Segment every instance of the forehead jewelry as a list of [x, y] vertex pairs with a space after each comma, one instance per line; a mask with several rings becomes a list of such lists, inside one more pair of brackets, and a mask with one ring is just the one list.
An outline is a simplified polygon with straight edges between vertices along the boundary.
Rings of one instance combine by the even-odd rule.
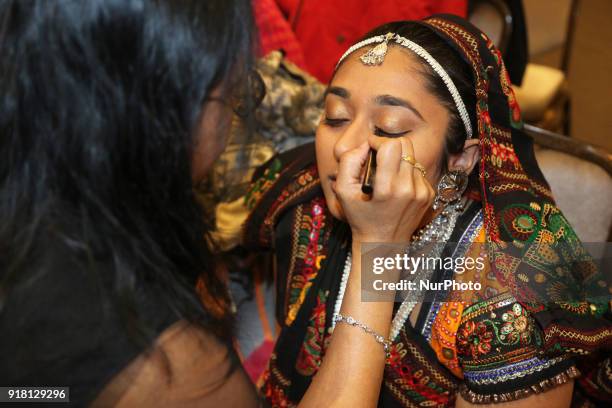
[[458, 90], [450, 77], [441, 65], [421, 46], [406, 38], [394, 33], [389, 33], [369, 38], [355, 44], [346, 51], [339, 60], [336, 66], [336, 70], [344, 59], [357, 50], [363, 47], [373, 44], [378, 44], [369, 50], [359, 58], [364, 65], [373, 66], [382, 64], [387, 53], [389, 41], [393, 41], [397, 44], [412, 51], [427, 62], [438, 76], [441, 78], [451, 95], [459, 113], [461, 119], [466, 130], [467, 137], [471, 138], [473, 133], [469, 117], [467, 110]]

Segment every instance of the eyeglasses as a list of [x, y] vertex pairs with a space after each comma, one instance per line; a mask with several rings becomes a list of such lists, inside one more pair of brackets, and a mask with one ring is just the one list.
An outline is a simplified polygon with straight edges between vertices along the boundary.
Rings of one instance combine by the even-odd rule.
[[244, 119], [252, 115], [261, 104], [266, 94], [266, 88], [263, 80], [257, 71], [253, 69], [248, 72], [243, 81], [232, 90], [230, 98], [230, 104], [235, 114], [239, 117]]

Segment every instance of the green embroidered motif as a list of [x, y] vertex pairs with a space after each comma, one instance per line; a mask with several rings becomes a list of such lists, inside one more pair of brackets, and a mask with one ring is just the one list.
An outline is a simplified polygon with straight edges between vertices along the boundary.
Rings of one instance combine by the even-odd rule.
[[325, 291], [319, 290], [316, 301], [318, 301], [312, 312], [309, 325], [307, 329], [305, 338], [297, 358], [296, 367], [297, 372], [306, 376], [310, 376], [316, 373], [321, 363], [322, 359], [329, 337], [325, 334], [326, 316], [325, 303], [328, 297], [329, 291]]
[[262, 196], [270, 187], [278, 177], [282, 167], [281, 159], [275, 158], [261, 177], [255, 182], [247, 193], [244, 198], [246, 207], [250, 210], [252, 210]]
[[458, 355], [462, 357], [463, 367], [477, 367], [481, 368], [506, 364], [517, 357], [531, 358], [542, 345], [542, 334], [536, 327], [533, 319], [525, 308], [507, 292], [488, 300], [471, 306], [464, 310], [462, 321], [457, 333], [457, 341]]

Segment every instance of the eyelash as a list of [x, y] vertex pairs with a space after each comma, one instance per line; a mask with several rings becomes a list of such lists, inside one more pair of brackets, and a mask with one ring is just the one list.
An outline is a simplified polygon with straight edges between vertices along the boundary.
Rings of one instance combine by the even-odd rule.
[[347, 119], [337, 119], [325, 117], [324, 120], [324, 124], [331, 127], [338, 127], [342, 125], [344, 123], [348, 121]]
[[410, 132], [408, 131], [396, 133], [392, 133], [386, 132], [383, 130], [377, 127], [376, 127], [374, 131], [374, 133], [376, 136], [383, 137], [400, 137], [408, 133]]
[[[394, 133], [387, 132], [381, 129], [382, 128], [375, 127], [374, 134], [380, 137], [400, 137], [410, 132], [409, 131]], [[343, 124], [349, 120], [347, 119], [337, 119], [325, 117], [324, 120], [324, 125], [332, 127], [339, 127]]]

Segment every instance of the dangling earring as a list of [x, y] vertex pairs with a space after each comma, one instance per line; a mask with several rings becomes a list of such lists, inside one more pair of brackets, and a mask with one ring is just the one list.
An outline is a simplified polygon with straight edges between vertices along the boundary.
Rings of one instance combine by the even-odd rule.
[[462, 169], [450, 171], [442, 176], [437, 186], [437, 193], [433, 205], [433, 209], [436, 210], [451, 203], [458, 201], [462, 196], [466, 189], [468, 184], [468, 174]]

